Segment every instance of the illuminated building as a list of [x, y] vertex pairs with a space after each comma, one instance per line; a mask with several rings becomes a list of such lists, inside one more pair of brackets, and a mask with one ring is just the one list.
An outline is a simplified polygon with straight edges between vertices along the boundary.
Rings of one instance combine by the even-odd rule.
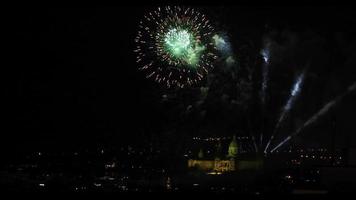
[[219, 142], [216, 148], [216, 153], [214, 158], [210, 158], [204, 157], [202, 148], [199, 152], [197, 159], [188, 159], [188, 168], [194, 168], [198, 170], [203, 171], [209, 174], [218, 174], [240, 170], [247, 169], [257, 169], [261, 167], [262, 163], [263, 162], [255, 159], [251, 160], [243, 159], [239, 158], [238, 146], [235, 135], [229, 145], [227, 155], [222, 153], [221, 148], [221, 143]]

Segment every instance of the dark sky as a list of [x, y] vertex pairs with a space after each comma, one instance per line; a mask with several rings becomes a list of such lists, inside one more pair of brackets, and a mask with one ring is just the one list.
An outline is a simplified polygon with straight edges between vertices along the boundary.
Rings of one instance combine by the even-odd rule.
[[[119, 140], [135, 141], [140, 134], [158, 134], [174, 125], [182, 125], [182, 112], [186, 105], [194, 104], [194, 90], [178, 91], [172, 101], [177, 103], [163, 104], [161, 100], [163, 94], [168, 93], [165, 89], [145, 78], [137, 69], [133, 51], [138, 22], [149, 8], [145, 7], [103, 7], [101, 8], [89, 8], [13, 9], [9, 17], [8, 60], [5, 76], [5, 94], [6, 104], [4, 104], [5, 123], [2, 142], [6, 146], [17, 144], [35, 144], [40, 141], [91, 142], [109, 137]], [[278, 58], [273, 66], [271, 77], [271, 103], [269, 109], [272, 123], [285, 100], [296, 73], [306, 62], [311, 64], [305, 90], [293, 113], [294, 120], [305, 120], [325, 103], [344, 91], [347, 86], [356, 80], [356, 46], [355, 29], [356, 19], [353, 8], [340, 7], [232, 7], [217, 6], [199, 8], [208, 16], [219, 31], [228, 33], [237, 55], [244, 44], [249, 44], [258, 53], [264, 37], [269, 34], [277, 45], [276, 52]], [[206, 107], [208, 120], [198, 126], [203, 128], [204, 124], [214, 124], [210, 128], [221, 132], [232, 129], [239, 129], [245, 122], [234, 122], [233, 117], [239, 114], [224, 110], [224, 106], [209, 103]], [[342, 138], [347, 131], [355, 133], [354, 122], [355, 103], [348, 97], [334, 112]], [[196, 130], [197, 119], [193, 116], [183, 117], [184, 126]], [[314, 129], [324, 135], [323, 124]], [[253, 109], [249, 109], [248, 115], [256, 115]]]

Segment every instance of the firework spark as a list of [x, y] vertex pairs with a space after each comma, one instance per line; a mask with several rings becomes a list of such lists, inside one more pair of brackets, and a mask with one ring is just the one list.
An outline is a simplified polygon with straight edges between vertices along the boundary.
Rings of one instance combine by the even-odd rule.
[[139, 23], [139, 30], [135, 41], [137, 45], [135, 51], [137, 55], [137, 61], [140, 65], [140, 69], [148, 75], [145, 77], [153, 79], [157, 82], [165, 84], [168, 87], [177, 86], [181, 88], [196, 84], [204, 78], [208, 72], [213, 67], [213, 63], [216, 58], [215, 51], [215, 47], [212, 40], [212, 36], [214, 30], [206, 16], [190, 8], [173, 7], [167, 6], [156, 10], [145, 15], [143, 20]]

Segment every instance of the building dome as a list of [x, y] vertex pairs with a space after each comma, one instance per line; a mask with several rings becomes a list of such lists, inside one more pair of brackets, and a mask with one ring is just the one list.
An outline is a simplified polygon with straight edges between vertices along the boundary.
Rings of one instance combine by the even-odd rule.
[[203, 159], [204, 157], [203, 149], [200, 149], [199, 154], [198, 152], [198, 157], [199, 159]]
[[233, 158], [235, 158], [237, 155], [238, 151], [238, 147], [236, 139], [236, 136], [233, 136], [233, 138], [229, 146], [228, 151], [228, 157]]

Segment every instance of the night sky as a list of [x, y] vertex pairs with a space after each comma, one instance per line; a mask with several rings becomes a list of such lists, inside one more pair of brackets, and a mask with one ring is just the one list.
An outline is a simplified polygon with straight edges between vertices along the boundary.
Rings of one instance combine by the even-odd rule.
[[[356, 81], [356, 43], [355, 30], [356, 18], [354, 9], [345, 7], [239, 7], [222, 6], [197, 8], [208, 16], [217, 30], [228, 35], [238, 61], [247, 59], [257, 74], [253, 82], [250, 99], [235, 107], [231, 102], [232, 99], [242, 100], [229, 81], [230, 74], [221, 63], [217, 63], [212, 73], [215, 78], [208, 96], [201, 107], [195, 106], [200, 99], [199, 88], [176, 90], [169, 90], [145, 78], [145, 75], [138, 71], [133, 51], [138, 22], [151, 7], [137, 7], [34, 9], [13, 9], [8, 18], [9, 47], [7, 50], [9, 62], [3, 65], [5, 84], [4, 123], [1, 143], [2, 149], [29, 147], [45, 143], [63, 146], [108, 141], [120, 143], [134, 143], [146, 136], [172, 134], [176, 136], [201, 134], [202, 135], [224, 135], [239, 134], [246, 135], [248, 131], [258, 129], [260, 123], [258, 102], [260, 63], [259, 52], [266, 37], [271, 38], [274, 45], [274, 59], [271, 68], [267, 112], [267, 129], [271, 130], [283, 105], [287, 99], [290, 88], [297, 74], [308, 64], [308, 74], [300, 96], [283, 131], [291, 132], [329, 101], [345, 91], [347, 87]], [[336, 120], [337, 134], [341, 145], [347, 142], [352, 146], [356, 146], [355, 127], [356, 101], [349, 94], [335, 110], [303, 133], [299, 140], [309, 144], [329, 142], [331, 131], [330, 122]], [[167, 95], [168, 101], [162, 101], [162, 95]], [[192, 105], [192, 112], [187, 112], [188, 105]], [[248, 126], [247, 116], [252, 119]]]

